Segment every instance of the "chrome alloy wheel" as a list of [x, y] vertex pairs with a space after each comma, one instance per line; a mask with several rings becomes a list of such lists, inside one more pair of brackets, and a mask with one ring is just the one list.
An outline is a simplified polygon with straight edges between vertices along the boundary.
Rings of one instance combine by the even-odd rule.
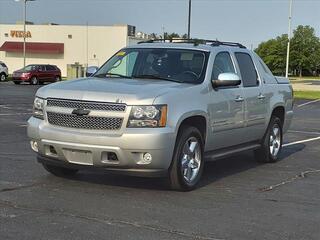
[[276, 157], [280, 150], [281, 146], [281, 132], [280, 128], [278, 124], [274, 124], [274, 125], [270, 134], [270, 138], [269, 143], [270, 154], [274, 157]]
[[202, 159], [201, 152], [201, 147], [199, 141], [194, 137], [190, 137], [185, 143], [182, 150], [181, 169], [184, 180], [188, 183], [192, 183], [198, 175], [201, 165], [201, 157]]

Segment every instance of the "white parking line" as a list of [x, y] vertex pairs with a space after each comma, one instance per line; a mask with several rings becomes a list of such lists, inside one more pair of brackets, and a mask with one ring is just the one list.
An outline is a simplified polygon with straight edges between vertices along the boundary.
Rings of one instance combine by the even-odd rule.
[[320, 140], [320, 137], [315, 137], [317, 138], [312, 138], [299, 141], [297, 141], [289, 143], [283, 144], [283, 147], [285, 147], [298, 144], [312, 141]]
[[292, 130], [288, 130], [288, 132], [295, 133], [309, 134], [314, 135], [320, 135], [320, 132], [314, 132], [304, 131]]
[[4, 113], [0, 114], [0, 116], [8, 116], [23, 115], [30, 115], [33, 113], [31, 112], [27, 113]]
[[320, 99], [315, 100], [311, 101], [298, 105], [297, 107], [301, 107], [307, 105], [317, 102], [319, 102], [320, 100]]

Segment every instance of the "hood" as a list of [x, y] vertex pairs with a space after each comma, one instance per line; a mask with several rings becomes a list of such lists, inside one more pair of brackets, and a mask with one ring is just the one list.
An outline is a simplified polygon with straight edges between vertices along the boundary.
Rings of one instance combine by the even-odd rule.
[[22, 70], [24, 69], [20, 69], [13, 72], [14, 73], [29, 73], [32, 71]]
[[37, 91], [37, 96], [44, 98], [57, 98], [79, 100], [109, 102], [125, 103], [129, 105], [135, 105], [152, 104], [155, 98], [168, 92], [171, 91], [189, 87], [193, 85], [160, 80], [148, 79], [136, 79], [114, 78], [98, 78], [90, 77], [92, 78], [87, 78], [72, 80], [51, 84], [41, 88]]

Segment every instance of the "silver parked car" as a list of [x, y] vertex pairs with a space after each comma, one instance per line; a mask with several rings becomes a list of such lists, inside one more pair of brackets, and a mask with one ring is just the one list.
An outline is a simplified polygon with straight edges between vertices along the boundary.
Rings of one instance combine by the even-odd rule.
[[98, 168], [142, 176], [167, 176], [172, 189], [189, 190], [195, 188], [201, 177], [205, 163], [204, 159], [210, 160], [228, 156], [246, 150], [254, 150], [257, 160], [264, 162], [275, 162], [279, 157], [282, 145], [283, 134], [287, 131], [293, 116], [293, 97], [292, 88], [287, 79], [274, 77], [262, 60], [253, 52], [248, 50], [240, 44], [214, 41], [187, 41], [176, 43], [165, 43], [150, 41], [122, 49], [111, 58], [90, 78], [56, 83], [40, 88], [36, 94], [33, 117], [28, 120], [28, 134], [31, 140], [31, 147], [38, 155], [38, 161], [43, 164], [44, 168], [55, 175], [70, 175], [83, 168]]
[[0, 81], [5, 81], [7, 79], [8, 75], [8, 69], [7, 65], [3, 62], [0, 61]]
[[99, 68], [96, 66], [89, 66], [86, 71], [86, 77], [89, 77], [93, 75]]

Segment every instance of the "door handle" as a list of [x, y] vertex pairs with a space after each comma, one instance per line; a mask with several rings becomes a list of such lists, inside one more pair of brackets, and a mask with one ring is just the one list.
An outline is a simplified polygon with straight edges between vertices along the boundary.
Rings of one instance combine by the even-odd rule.
[[258, 96], [258, 99], [263, 100], [266, 98], [265, 95], [264, 95], [260, 93]]
[[235, 98], [235, 102], [243, 102], [244, 100], [244, 98], [240, 96], [238, 96]]

